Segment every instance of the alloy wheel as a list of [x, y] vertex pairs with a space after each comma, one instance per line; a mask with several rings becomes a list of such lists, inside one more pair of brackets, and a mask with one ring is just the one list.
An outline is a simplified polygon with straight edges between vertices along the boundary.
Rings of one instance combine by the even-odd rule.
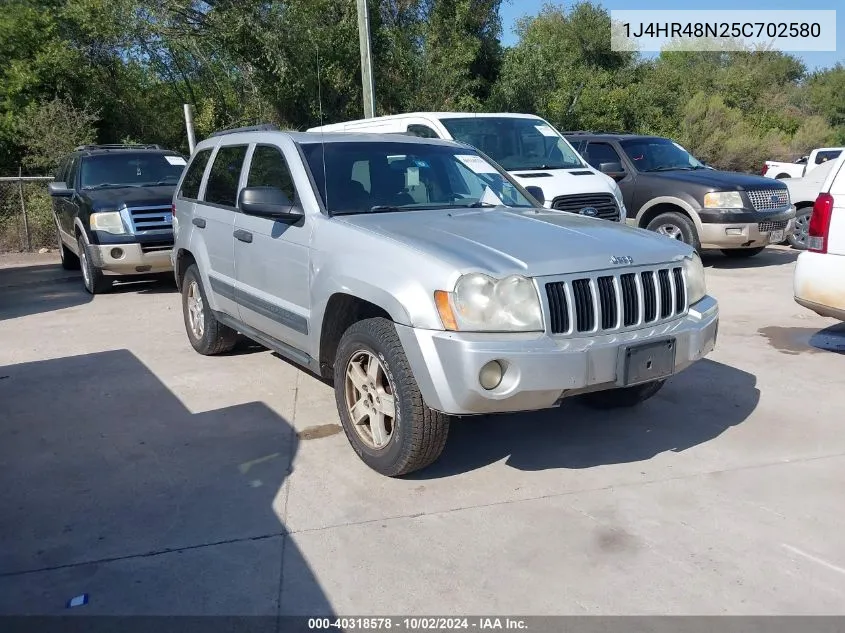
[[368, 351], [362, 350], [353, 354], [347, 365], [345, 384], [345, 398], [348, 412], [358, 435], [368, 446], [377, 450], [382, 449], [389, 443], [395, 429], [396, 411], [395, 398], [385, 368], [376, 356]]

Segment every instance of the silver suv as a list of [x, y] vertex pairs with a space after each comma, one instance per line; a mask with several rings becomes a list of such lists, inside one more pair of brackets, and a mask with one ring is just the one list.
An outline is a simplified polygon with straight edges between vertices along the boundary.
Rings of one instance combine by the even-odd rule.
[[718, 326], [718, 302], [706, 294], [703, 267], [690, 246], [650, 232], [543, 208], [505, 171], [472, 148], [455, 142], [390, 135], [321, 134], [234, 130], [200, 142], [178, 186], [175, 198], [173, 265], [181, 292], [187, 336], [198, 353], [213, 354], [229, 351], [243, 334], [334, 383], [338, 410], [348, 440], [364, 462], [383, 475], [398, 476], [432, 464], [444, 448], [451, 416], [543, 409], [575, 394], [596, 407], [632, 406], [653, 396], [668, 378], [713, 350]]

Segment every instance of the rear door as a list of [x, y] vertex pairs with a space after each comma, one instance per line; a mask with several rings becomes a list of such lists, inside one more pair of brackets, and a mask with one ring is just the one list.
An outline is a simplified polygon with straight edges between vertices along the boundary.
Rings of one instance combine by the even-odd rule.
[[[306, 350], [310, 311], [309, 274], [309, 245], [312, 224], [307, 216], [295, 223], [282, 222], [269, 218], [249, 215], [239, 212], [236, 216], [234, 250], [241, 320], [248, 325], [297, 350]], [[275, 187], [281, 189], [296, 206], [301, 206], [283, 149], [275, 144], [260, 144], [253, 145], [242, 187]], [[292, 156], [295, 149], [292, 145], [290, 151]]]
[[235, 295], [236, 286], [233, 237], [236, 209], [236, 202], [241, 172], [247, 152], [247, 144], [219, 146], [211, 159], [212, 161], [200, 198], [195, 204], [193, 220], [197, 237], [204, 242], [208, 258], [208, 273], [210, 290], [214, 295], [218, 309], [234, 317], [239, 318], [238, 306]]
[[80, 160], [80, 156], [76, 155], [71, 158], [63, 175], [68, 188], [73, 189], [73, 194], [69, 197], [64, 197], [54, 198], [57, 202], [56, 207], [56, 213], [59, 224], [68, 241], [74, 244], [75, 249], [75, 237], [74, 220], [77, 214], [80, 203], [77, 184]]

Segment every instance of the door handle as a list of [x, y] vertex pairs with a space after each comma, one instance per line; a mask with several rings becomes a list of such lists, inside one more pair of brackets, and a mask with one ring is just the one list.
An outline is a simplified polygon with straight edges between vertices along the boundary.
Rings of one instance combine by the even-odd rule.
[[194, 217], [193, 219], [192, 217], [192, 224], [197, 227], [203, 229], [206, 227], [206, 220], [203, 218], [198, 217]]
[[249, 232], [242, 229], [237, 229], [233, 232], [233, 236], [240, 241], [247, 243], [251, 243], [253, 239], [253, 233]]

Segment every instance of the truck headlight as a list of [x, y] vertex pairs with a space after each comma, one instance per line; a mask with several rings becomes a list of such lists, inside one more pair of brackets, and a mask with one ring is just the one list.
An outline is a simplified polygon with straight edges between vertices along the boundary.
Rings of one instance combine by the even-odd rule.
[[692, 305], [696, 303], [706, 296], [707, 292], [704, 269], [702, 262], [698, 254], [694, 252], [692, 257], [684, 260], [684, 269], [687, 285], [688, 305]]
[[740, 193], [736, 191], [729, 192], [711, 192], [704, 195], [704, 208], [743, 208], [744, 204]]
[[120, 235], [128, 233], [119, 212], [115, 211], [107, 211], [92, 213], [90, 217], [90, 226], [91, 230], [103, 231], [111, 234]]
[[447, 330], [472, 331], [542, 331], [543, 327], [540, 301], [535, 285], [531, 279], [517, 275], [512, 275], [500, 280], [478, 273], [471, 273], [461, 277], [457, 282], [453, 292], [435, 291], [435, 301], [444, 326]]
[[627, 215], [627, 211], [624, 202], [623, 196], [621, 190], [614, 180], [614, 196], [618, 205], [620, 213], [620, 222], [625, 223]]

